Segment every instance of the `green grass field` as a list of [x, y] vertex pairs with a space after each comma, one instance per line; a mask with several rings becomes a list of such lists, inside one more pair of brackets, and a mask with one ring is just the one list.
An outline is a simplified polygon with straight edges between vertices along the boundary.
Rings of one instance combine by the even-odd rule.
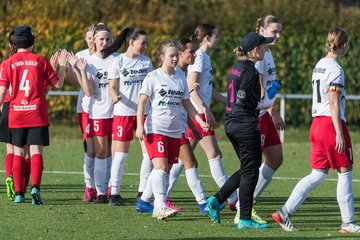
[[[111, 207], [105, 205], [85, 204], [81, 202], [84, 187], [82, 171], [83, 157], [81, 138], [78, 127], [53, 126], [50, 130], [51, 134], [51, 145], [44, 150], [45, 168], [42, 184], [42, 196], [46, 205], [42, 206], [32, 206], [28, 192], [26, 196], [26, 204], [16, 204], [9, 202], [6, 196], [5, 187], [4, 171], [1, 171], [0, 194], [0, 239], [356, 239], [360, 239], [360, 234], [341, 234], [337, 231], [340, 226], [340, 214], [336, 199], [336, 173], [332, 172], [320, 188], [314, 189], [307, 200], [293, 217], [293, 223], [301, 230], [293, 233], [284, 232], [271, 218], [271, 213], [283, 205], [298, 180], [310, 172], [309, 165], [308, 129], [290, 129], [286, 131], [284, 147], [284, 163], [275, 175], [274, 179], [258, 200], [256, 209], [260, 215], [270, 222], [271, 228], [264, 230], [238, 230], [233, 223], [233, 218], [235, 214], [226, 208], [221, 213], [222, 221], [220, 225], [213, 224], [208, 217], [199, 215], [196, 201], [186, 183], [185, 177], [181, 176], [171, 197], [176, 204], [184, 208], [176, 217], [165, 221], [154, 220], [150, 215], [137, 213], [135, 209], [135, 199], [139, 179], [138, 175], [141, 159], [139, 145], [136, 141], [132, 144], [126, 165], [121, 194], [128, 202], [127, 206]], [[224, 156], [224, 164], [226, 172], [230, 175], [238, 169], [239, 163], [230, 144], [220, 128], [217, 133], [220, 146]], [[204, 154], [200, 148], [195, 151], [199, 162], [199, 172], [208, 196], [214, 194], [218, 189], [210, 175], [209, 167]], [[355, 198], [356, 212], [359, 216], [360, 202], [360, 166], [355, 161], [353, 179], [353, 187]], [[351, 131], [355, 158], [360, 155], [360, 134]], [[5, 145], [0, 148], [0, 159], [5, 156]], [[360, 218], [356, 215], [356, 220], [360, 223]], [[4, 169], [1, 163], [0, 170]]]

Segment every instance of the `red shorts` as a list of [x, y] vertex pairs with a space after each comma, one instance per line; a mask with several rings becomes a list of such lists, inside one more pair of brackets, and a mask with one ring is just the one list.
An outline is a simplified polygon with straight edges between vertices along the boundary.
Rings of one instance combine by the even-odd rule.
[[336, 142], [336, 133], [331, 117], [322, 116], [313, 118], [310, 130], [310, 135], [311, 149], [310, 154], [311, 168], [318, 169], [324, 169], [329, 168], [336, 169], [340, 167], [344, 167], [352, 165], [353, 161], [352, 148], [350, 136], [344, 121], [341, 121], [345, 142], [346, 147], [344, 152], [340, 154], [335, 150]]
[[[113, 121], [112, 127], [113, 139], [119, 141], [132, 141], [134, 137], [134, 132], [136, 131], [137, 125], [137, 116], [116, 116], [115, 114]], [[145, 115], [144, 118], [144, 122], [145, 122], [147, 115]]]
[[88, 138], [92, 138], [93, 136], [93, 134], [91, 132], [91, 128], [90, 123], [89, 114], [85, 112], [82, 112], [82, 115], [81, 120], [82, 124], [81, 124], [83, 136], [83, 140], [86, 140]]
[[145, 145], [150, 159], [157, 158], [166, 158], [168, 159], [168, 163], [174, 164], [178, 163], [180, 149], [180, 145], [181, 139], [179, 138], [173, 138], [159, 134], [149, 133], [151, 134], [146, 134], [145, 141]]
[[83, 113], [77, 113], [77, 114], [78, 121], [80, 128], [82, 135], [84, 133], [82, 123], [82, 117]]
[[94, 136], [102, 136], [111, 135], [112, 131], [112, 123], [113, 119], [111, 118], [109, 119], [90, 119], [90, 133]]
[[190, 144], [190, 142], [186, 133], [182, 133], [182, 138], [181, 139], [180, 146], [183, 145]]
[[263, 152], [264, 148], [281, 144], [281, 140], [270, 115], [267, 111], [265, 114], [260, 117], [259, 118], [259, 125], [261, 137], [261, 149]]
[[[202, 137], [208, 136], [215, 135], [215, 132], [213, 130], [209, 130], [206, 132], [204, 132], [200, 125], [196, 120], [191, 117], [190, 118], [195, 126], [199, 131], [201, 133]], [[187, 124], [187, 134], [189, 138], [194, 138], [194, 137], [193, 133], [191, 129]], [[203, 114], [199, 114], [202, 120], [206, 122], [205, 114], [201, 113]]]

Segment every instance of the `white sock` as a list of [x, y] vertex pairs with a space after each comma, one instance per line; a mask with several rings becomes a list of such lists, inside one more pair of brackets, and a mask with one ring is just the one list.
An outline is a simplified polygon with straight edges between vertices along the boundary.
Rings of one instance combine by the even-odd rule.
[[119, 191], [122, 179], [124, 169], [126, 160], [128, 154], [123, 152], [115, 152], [114, 157], [114, 159], [111, 168], [111, 176], [110, 181], [111, 191], [111, 195], [119, 195], [120, 193], [120, 191]]
[[154, 169], [153, 172], [152, 186], [155, 200], [154, 201], [154, 211], [158, 210], [164, 207], [166, 207], [166, 182], [167, 176], [165, 175], [169, 175], [164, 171], [159, 169]]
[[350, 171], [346, 173], [338, 173], [337, 194], [337, 199], [340, 209], [342, 221], [344, 223], [353, 223], [354, 221], [354, 199], [352, 189], [352, 171]]
[[84, 157], [84, 167], [83, 165], [84, 171], [84, 178], [86, 186], [86, 187], [91, 188], [95, 188], [94, 177], [94, 164], [95, 158], [91, 157], [89, 157], [85, 152]]
[[143, 153], [143, 158], [140, 171], [140, 180], [138, 190], [138, 192], [144, 192], [145, 190], [146, 183], [148, 180], [149, 175], [153, 168], [153, 165], [147, 153]]
[[[220, 157], [216, 157], [218, 158], [210, 159], [209, 158], [209, 162], [211, 174], [212, 176], [219, 188], [221, 188], [225, 183], [228, 179], [228, 176], [225, 174], [224, 169], [222, 163], [222, 158]], [[231, 204], [235, 204], [235, 203], [237, 200], [237, 195], [235, 191], [228, 199], [228, 200]]]
[[105, 159], [100, 159], [95, 157], [94, 177], [97, 193], [99, 195], [108, 195], [106, 194], [107, 186], [106, 180], [107, 166], [107, 160]]
[[258, 180], [254, 193], [254, 199], [257, 199], [267, 186], [271, 181], [274, 173], [275, 173], [275, 171], [264, 163], [263, 163], [259, 169], [259, 176]]
[[304, 202], [311, 190], [317, 186], [326, 179], [327, 175], [324, 171], [318, 170], [313, 169], [311, 173], [300, 180], [295, 187], [292, 192], [290, 196], [286, 202], [284, 206], [285, 206], [289, 214], [291, 214], [295, 212], [301, 205]]
[[167, 195], [168, 197], [171, 193], [184, 167], [184, 166], [181, 160], [179, 158], [179, 162], [177, 164], [173, 164], [173, 165], [170, 171], [169, 176], [169, 185], [167, 189]]
[[150, 199], [153, 195], [152, 183], [153, 175], [153, 171], [155, 170], [152, 170], [148, 177], [147, 181], [146, 182], [145, 188], [143, 190], [143, 194], [141, 196], [141, 200], [145, 201], [146, 202], [150, 202]]
[[111, 171], [112, 161], [112, 157], [111, 155], [106, 158], [107, 164], [106, 179], [106, 183], [109, 188], [110, 186], [110, 181]]
[[185, 173], [188, 185], [190, 188], [198, 203], [199, 204], [207, 203], [206, 202], [206, 196], [204, 188], [198, 176], [198, 169], [196, 168], [192, 168], [185, 170]]

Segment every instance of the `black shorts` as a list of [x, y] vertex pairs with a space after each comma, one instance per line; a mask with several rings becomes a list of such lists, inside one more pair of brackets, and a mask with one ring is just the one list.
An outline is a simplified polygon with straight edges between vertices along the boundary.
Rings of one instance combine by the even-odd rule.
[[9, 108], [10, 102], [4, 102], [3, 105], [0, 117], [0, 142], [11, 143], [11, 132], [8, 126], [8, 122]]
[[42, 127], [22, 128], [11, 128], [12, 144], [18, 147], [22, 147], [26, 145], [37, 145], [48, 146], [49, 144], [49, 127], [47, 126], [40, 126]]

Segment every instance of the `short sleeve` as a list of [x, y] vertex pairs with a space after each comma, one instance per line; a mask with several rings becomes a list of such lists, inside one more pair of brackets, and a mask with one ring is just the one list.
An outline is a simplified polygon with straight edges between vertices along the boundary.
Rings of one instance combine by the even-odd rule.
[[189, 65], [188, 68], [188, 73], [194, 72], [198, 72], [201, 73], [203, 69], [204, 62], [204, 58], [203, 54], [199, 51], [198, 52], [197, 50], [196, 55], [195, 61], [193, 65]]
[[50, 63], [46, 58], [42, 57], [42, 60], [44, 68], [44, 78], [47, 83], [52, 86], [56, 84], [57, 83], [59, 79]]
[[338, 92], [340, 93], [344, 87], [344, 74], [342, 69], [340, 68], [336, 68], [335, 70], [330, 72], [328, 76], [329, 87], [328, 91], [331, 92]]
[[3, 61], [0, 65], [0, 86], [2, 86], [8, 88], [9, 88], [10, 84], [10, 82], [8, 78], [8, 76], [4, 62]]
[[265, 61], [263, 60], [261, 61], [257, 61], [255, 65], [255, 68], [258, 70], [259, 74], [264, 75], [265, 71]]
[[153, 94], [154, 90], [154, 82], [153, 77], [151, 73], [149, 73], [145, 78], [142, 85], [141, 91], [140, 93], [150, 97]]
[[120, 71], [119, 60], [120, 60], [119, 57], [116, 57], [112, 62], [109, 69], [108, 79], [115, 79], [120, 78], [120, 76], [119, 69]]

